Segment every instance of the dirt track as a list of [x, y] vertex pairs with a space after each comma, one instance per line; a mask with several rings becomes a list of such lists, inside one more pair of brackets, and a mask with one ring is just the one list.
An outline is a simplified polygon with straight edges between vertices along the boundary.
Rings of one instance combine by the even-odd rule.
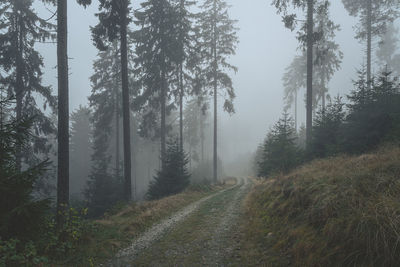
[[240, 215], [242, 201], [250, 188], [250, 184], [247, 179], [240, 179], [236, 186], [224, 190], [193, 203], [170, 217], [155, 225], [142, 235], [135, 239], [129, 247], [119, 252], [115, 258], [106, 264], [108, 266], [235, 266], [239, 256], [237, 252], [240, 248], [238, 244], [237, 222]]

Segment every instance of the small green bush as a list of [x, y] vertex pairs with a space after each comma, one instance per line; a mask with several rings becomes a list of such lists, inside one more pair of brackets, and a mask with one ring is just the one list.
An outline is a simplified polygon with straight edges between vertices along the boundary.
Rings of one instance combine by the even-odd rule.
[[10, 239], [6, 241], [0, 240], [0, 266], [35, 266], [48, 263], [48, 259], [43, 256], [38, 256], [37, 249], [32, 241], [24, 243], [16, 239]]
[[177, 140], [168, 144], [168, 148], [166, 152], [164, 166], [157, 174], [151, 182], [148, 190], [147, 195], [149, 199], [157, 199], [182, 192], [190, 183], [190, 175], [187, 169], [187, 165], [189, 161], [187, 155], [181, 149]]
[[84, 218], [87, 215], [88, 209], [83, 209], [79, 211], [73, 208], [69, 208], [67, 213], [65, 215], [65, 222], [62, 229], [57, 229], [54, 219], [49, 220], [47, 227], [48, 230], [41, 241], [41, 247], [45, 249], [45, 254], [51, 256], [52, 259], [64, 259], [72, 256], [76, 251], [94, 231], [94, 226], [92, 222]]

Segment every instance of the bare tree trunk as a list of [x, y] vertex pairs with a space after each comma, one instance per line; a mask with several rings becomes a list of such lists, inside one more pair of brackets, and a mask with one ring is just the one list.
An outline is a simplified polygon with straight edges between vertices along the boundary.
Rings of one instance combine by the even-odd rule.
[[121, 46], [121, 57], [122, 91], [122, 97], [123, 119], [123, 132], [124, 154], [124, 182], [125, 180], [124, 192], [125, 200], [130, 202], [132, 198], [131, 171], [131, 158], [130, 125], [130, 116], [129, 97], [128, 74], [127, 51], [127, 10], [128, 4], [126, 0], [123, 0], [123, 10], [121, 16], [121, 26], [120, 30]]
[[[180, 111], [180, 123], [179, 121], [180, 127], [180, 133], [179, 131], [180, 137], [180, 147], [182, 152], [183, 150], [183, 99], [184, 95], [183, 80], [183, 58], [181, 64], [180, 62], [179, 71], [179, 77], [180, 97], [179, 101]], [[185, 0], [181, 0], [180, 3], [180, 8], [181, 16], [185, 15], [184, 14], [185, 2]], [[180, 40], [184, 46], [184, 42], [183, 33], [184, 28], [181, 28], [180, 39]]]
[[120, 175], [120, 165], [119, 167], [120, 161], [120, 127], [119, 105], [120, 99], [119, 101], [118, 83], [116, 83], [115, 92], [116, 95], [115, 96], [116, 101], [115, 102], [115, 109], [116, 129], [116, 139], [115, 164], [115, 174], [118, 179]]
[[297, 133], [298, 125], [298, 113], [297, 115], [298, 109], [298, 105], [297, 101], [298, 103], [297, 97], [298, 99], [298, 93], [296, 88], [295, 93], [295, 129]]
[[[161, 168], [163, 169], [165, 168], [166, 154], [166, 96], [167, 98], [166, 92], [167, 88], [166, 83], [166, 68], [165, 63], [166, 65], [165, 58], [165, 52], [166, 46], [165, 41], [163, 38], [161, 45], [161, 51], [162, 55], [161, 64], [161, 86], [161, 130], [160, 128], [161, 136]], [[165, 34], [164, 25], [163, 23], [161, 26], [161, 34]], [[162, 15], [161, 21], [165, 20], [164, 19], [165, 14], [164, 13], [160, 14]], [[162, 0], [161, 2], [162, 6], [164, 3]], [[164, 7], [162, 7], [163, 12], [164, 11]]]
[[202, 113], [201, 118], [200, 126], [201, 134], [200, 132], [201, 140], [201, 161], [203, 165], [204, 163], [204, 138], [205, 140], [204, 131], [204, 117], [205, 117]]
[[370, 89], [371, 85], [371, 75], [372, 47], [372, 0], [367, 0], [367, 80], [368, 86]]
[[[135, 202], [137, 199], [137, 159], [136, 151], [138, 150], [138, 146], [132, 148], [132, 155], [133, 173], [133, 194], [132, 198]], [[132, 116], [132, 118], [133, 128], [132, 126], [133, 134], [132, 138], [135, 142], [135, 134], [137, 131], [136, 127], [136, 122], [134, 116]]]
[[[22, 110], [24, 90], [23, 75], [22, 77], [23, 71], [23, 57], [22, 59], [23, 49], [22, 29], [19, 19], [16, 26], [18, 36], [16, 45], [17, 49], [16, 60], [16, 86], [15, 90], [16, 96], [16, 119], [19, 123], [22, 118]], [[21, 171], [22, 157], [22, 151], [21, 144], [17, 142], [16, 147], [16, 167], [18, 171]]]
[[217, 63], [218, 65], [217, 58], [217, 42], [216, 37], [217, 39], [216, 26], [216, 21], [217, 17], [216, 16], [217, 12], [216, 8], [216, 3], [214, 0], [214, 5], [213, 9], [214, 15], [213, 20], [213, 46], [212, 48], [214, 61], [213, 64], [214, 79], [213, 82], [214, 92], [213, 90], [214, 96], [214, 134], [213, 155], [213, 179], [214, 183], [216, 183], [218, 179], [218, 158], [217, 143], [218, 145], [217, 138], [217, 91], [218, 87], [217, 78], [217, 72], [218, 68]]
[[326, 104], [326, 85], [325, 78], [325, 74], [323, 71], [322, 76], [322, 91], [323, 89], [322, 96], [322, 110], [323, 114], [325, 114]]
[[314, 0], [308, 0], [307, 25], [307, 103], [306, 126], [306, 141], [308, 148], [311, 140], [312, 130], [312, 119], [313, 105], [312, 101], [313, 97], [313, 43], [313, 24]]
[[182, 152], [183, 150], [183, 99], [184, 95], [183, 80], [183, 68], [182, 63], [180, 66], [179, 81], [180, 90], [179, 101], [180, 116], [179, 123], [180, 133], [179, 131], [180, 144], [180, 148]]
[[67, 41], [67, 0], [57, 0], [57, 55], [58, 77], [58, 166], [57, 189], [57, 212], [56, 216], [57, 226], [60, 228], [64, 225], [65, 217], [69, 203], [69, 105], [68, 72]]
[[165, 76], [164, 65], [163, 63], [161, 74], [161, 83], [162, 81], [161, 88], [161, 166], [163, 170], [165, 166], [166, 154], [166, 94], [165, 81], [166, 77]]

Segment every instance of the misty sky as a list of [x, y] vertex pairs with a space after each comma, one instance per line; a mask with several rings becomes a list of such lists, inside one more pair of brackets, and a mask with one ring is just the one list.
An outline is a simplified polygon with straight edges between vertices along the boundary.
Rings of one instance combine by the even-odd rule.
[[[237, 97], [235, 101], [236, 114], [232, 116], [225, 114], [220, 109], [220, 148], [226, 156], [224, 160], [233, 159], [238, 155], [254, 151], [256, 147], [263, 139], [271, 125], [278, 119], [282, 112], [283, 87], [281, 79], [284, 71], [298, 51], [298, 43], [295, 37], [295, 32], [291, 32], [284, 27], [280, 16], [276, 14], [275, 8], [271, 4], [271, 0], [227, 0], [232, 6], [230, 14], [232, 18], [239, 21], [237, 25], [240, 29], [238, 33], [240, 42], [237, 49], [237, 53], [230, 61], [239, 68], [239, 72], [233, 76]], [[92, 44], [89, 26], [97, 25], [97, 19], [94, 15], [97, 11], [97, 1], [90, 7], [85, 9], [77, 5], [75, 1], [69, 1], [69, 29], [70, 105], [71, 112], [80, 105], [87, 105], [87, 98], [90, 94], [91, 90], [89, 78], [92, 74], [92, 64], [96, 57], [97, 51]], [[337, 40], [344, 55], [342, 69], [335, 75], [330, 84], [330, 93], [333, 97], [339, 93], [343, 95], [352, 89], [352, 81], [356, 76], [356, 71], [364, 61], [364, 46], [354, 39], [353, 27], [357, 22], [356, 18], [349, 17], [343, 7], [341, 1], [332, 1], [331, 16], [334, 21], [341, 25], [341, 30], [337, 35]], [[52, 44], [41, 44], [37, 46], [45, 61], [44, 83], [52, 85], [55, 95], [57, 90], [56, 69], [56, 46]], [[50, 18], [56, 7], [48, 6], [49, 11], [38, 5], [37, 9], [43, 18]], [[305, 110], [299, 110], [299, 121], [304, 121]], [[303, 109], [303, 102], [298, 102]]]

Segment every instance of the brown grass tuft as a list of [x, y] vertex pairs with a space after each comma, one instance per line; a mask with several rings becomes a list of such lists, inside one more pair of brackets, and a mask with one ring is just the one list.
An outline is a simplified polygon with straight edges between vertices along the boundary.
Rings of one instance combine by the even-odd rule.
[[279, 176], [270, 181], [259, 182], [249, 197], [247, 205], [247, 211], [248, 217], [252, 218], [247, 224], [247, 237], [256, 243], [260, 250], [272, 250], [266, 260], [288, 259], [291, 265], [300, 266], [398, 266], [400, 258], [400, 148], [396, 145], [391, 146], [387, 145], [375, 153], [352, 157], [344, 156], [315, 161], [299, 168], [287, 176]]

